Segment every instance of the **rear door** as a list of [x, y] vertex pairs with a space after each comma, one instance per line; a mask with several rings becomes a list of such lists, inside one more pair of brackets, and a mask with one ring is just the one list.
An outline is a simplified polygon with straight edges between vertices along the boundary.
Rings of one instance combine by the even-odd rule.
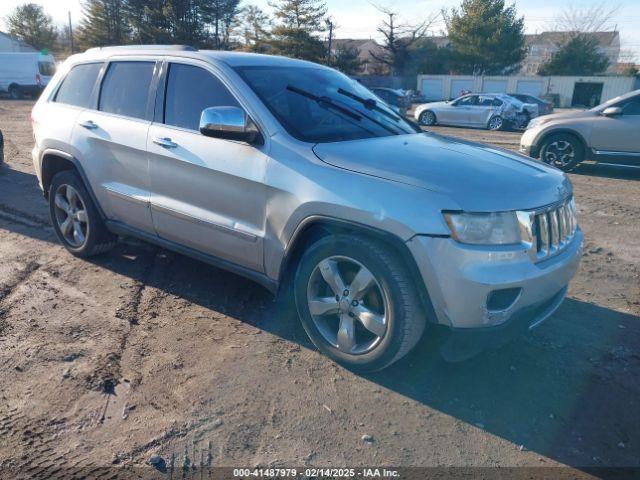
[[176, 59], [167, 63], [167, 71], [163, 73], [163, 88], [156, 112], [156, 120], [150, 128], [148, 146], [150, 158], [151, 202], [154, 225], [160, 237], [259, 272], [264, 271], [263, 253], [266, 201], [264, 178], [268, 159], [262, 148], [236, 141], [207, 137], [198, 132], [201, 113], [206, 108], [220, 106], [243, 107], [218, 74], [205, 62]]
[[486, 95], [477, 95], [477, 101], [470, 107], [469, 122], [470, 125], [478, 127], [485, 127], [495, 108], [494, 103], [496, 99], [494, 96]]
[[105, 66], [96, 108], [85, 110], [78, 117], [73, 141], [103, 209], [109, 218], [147, 232], [154, 232], [149, 205], [149, 178], [146, 142], [153, 111], [153, 104], [150, 100], [151, 87], [156, 64], [155, 60], [113, 60]]

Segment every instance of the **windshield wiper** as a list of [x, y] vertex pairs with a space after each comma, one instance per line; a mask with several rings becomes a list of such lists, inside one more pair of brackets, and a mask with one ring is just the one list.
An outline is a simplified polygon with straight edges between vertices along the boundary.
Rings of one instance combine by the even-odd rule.
[[337, 90], [339, 94], [346, 96], [360, 103], [368, 109], [373, 110], [382, 114], [392, 119], [397, 122], [401, 120], [398, 116], [378, 106], [378, 102], [374, 99], [370, 98], [364, 98], [346, 90], [340, 88]]
[[290, 85], [285, 88], [294, 93], [298, 94], [316, 102], [320, 105], [332, 108], [349, 117], [355, 120], [359, 121], [363, 118], [361, 115], [354, 113], [350, 110], [334, 103], [331, 98], [324, 96], [318, 96], [314, 94]]
[[382, 128], [395, 135], [399, 135], [401, 133], [396, 130], [348, 105], [344, 106], [338, 105], [334, 99], [326, 96], [319, 96], [314, 94], [290, 85], [287, 85], [286, 89], [294, 93], [298, 94], [316, 102], [320, 105], [326, 108], [332, 108], [355, 120], [360, 121], [365, 118]]

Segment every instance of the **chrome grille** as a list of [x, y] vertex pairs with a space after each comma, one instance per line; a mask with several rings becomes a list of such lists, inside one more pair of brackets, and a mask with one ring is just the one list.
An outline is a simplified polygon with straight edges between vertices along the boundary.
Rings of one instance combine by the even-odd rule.
[[542, 260], [550, 257], [562, 251], [572, 240], [577, 228], [577, 223], [575, 203], [572, 198], [562, 203], [540, 211], [536, 211], [532, 213], [532, 220], [533, 224], [532, 228], [533, 238], [532, 246], [536, 247], [531, 249], [536, 261]]

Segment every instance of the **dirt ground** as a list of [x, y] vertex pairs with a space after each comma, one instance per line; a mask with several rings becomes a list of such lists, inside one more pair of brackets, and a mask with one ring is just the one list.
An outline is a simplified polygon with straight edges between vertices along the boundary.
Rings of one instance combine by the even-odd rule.
[[[532, 335], [458, 365], [441, 360], [428, 336], [410, 356], [382, 373], [360, 377], [335, 365], [313, 349], [287, 306], [247, 280], [167, 251], [129, 240], [110, 253], [88, 261], [73, 258], [57, 243], [49, 223], [47, 206], [37, 186], [30, 155], [33, 142], [29, 118], [32, 102], [0, 100], [0, 128], [5, 134], [5, 164], [0, 169], [0, 465], [42, 478], [68, 477], [70, 469], [90, 470], [112, 465], [127, 470], [146, 463], [152, 454], [160, 454], [168, 463], [205, 462], [225, 466], [535, 466], [640, 466], [640, 171], [586, 164], [571, 175], [587, 244], [581, 268], [561, 309]], [[517, 148], [519, 134], [434, 127], [436, 132]], [[362, 440], [364, 434], [374, 437], [370, 443]]]

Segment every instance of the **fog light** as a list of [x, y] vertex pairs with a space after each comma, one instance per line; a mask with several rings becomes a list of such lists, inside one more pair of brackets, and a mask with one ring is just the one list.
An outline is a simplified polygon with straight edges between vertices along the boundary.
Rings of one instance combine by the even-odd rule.
[[521, 292], [522, 288], [509, 288], [507, 289], [495, 290], [489, 293], [487, 297], [487, 309], [490, 311], [501, 311], [509, 309], [515, 302], [518, 298]]

